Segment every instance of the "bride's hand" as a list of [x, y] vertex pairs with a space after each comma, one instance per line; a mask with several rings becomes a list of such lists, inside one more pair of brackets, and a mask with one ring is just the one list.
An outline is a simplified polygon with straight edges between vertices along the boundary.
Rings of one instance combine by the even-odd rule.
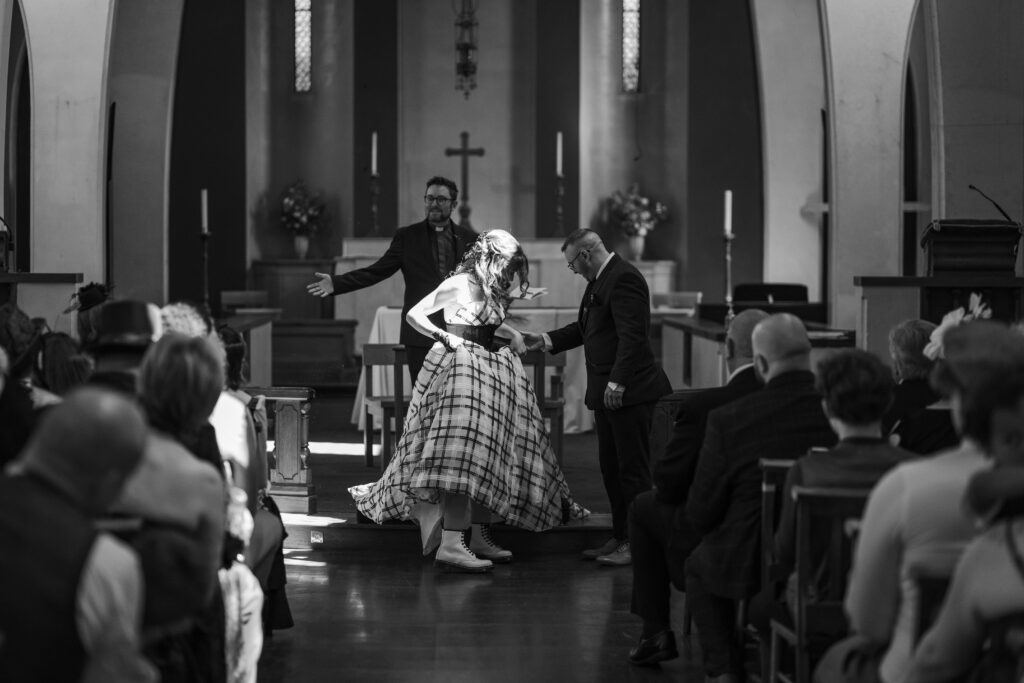
[[513, 352], [520, 356], [524, 355], [528, 349], [522, 334], [517, 331], [515, 331], [510, 341], [510, 347]]

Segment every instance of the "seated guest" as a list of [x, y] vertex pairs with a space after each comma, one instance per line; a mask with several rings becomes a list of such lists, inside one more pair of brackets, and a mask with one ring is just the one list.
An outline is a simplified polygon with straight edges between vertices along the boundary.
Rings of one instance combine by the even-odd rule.
[[[226, 492], [219, 467], [200, 460], [185, 446], [206, 423], [223, 385], [223, 372], [220, 360], [208, 341], [172, 333], [165, 335], [150, 348], [139, 371], [139, 399], [152, 426], [142, 464], [128, 482], [114, 510], [144, 520], [143, 534], [135, 541], [143, 560], [147, 586], [146, 624], [155, 638], [146, 652], [166, 680], [202, 680], [215, 666], [224, 667], [223, 647], [218, 652], [205, 627], [223, 606], [217, 598], [225, 528]], [[206, 633], [202, 638], [195, 637], [196, 633]]]
[[935, 361], [923, 353], [936, 326], [932, 323], [917, 318], [900, 322], [889, 332], [889, 346], [894, 375], [897, 382], [892, 403], [883, 420], [883, 432], [894, 436], [893, 441], [906, 450], [921, 454], [928, 454], [954, 447], [960, 441], [952, 425], [948, 402], [930, 386], [929, 376]]
[[757, 593], [760, 574], [761, 458], [796, 458], [814, 446], [831, 446], [836, 439], [823, 412], [810, 367], [811, 346], [803, 322], [791, 314], [776, 314], [763, 320], [755, 326], [752, 339], [755, 368], [767, 383], [764, 388], [712, 411], [708, 416], [706, 432], [686, 506], [686, 519], [703, 538], [686, 562], [686, 592], [700, 640], [705, 672], [710, 680], [735, 681], [742, 677], [743, 659], [735, 636], [736, 602]]
[[757, 390], [761, 385], [754, 368], [751, 335], [754, 326], [768, 316], [762, 310], [748, 309], [738, 314], [730, 324], [726, 341], [726, 363], [731, 373], [725, 386], [690, 392], [683, 396], [675, 421], [673, 436], [661, 458], [655, 463], [652, 474], [655, 489], [638, 495], [632, 503], [629, 518], [629, 531], [633, 560], [633, 588], [632, 611], [644, 621], [639, 644], [630, 651], [629, 663], [645, 665], [678, 657], [676, 645], [670, 626], [670, 581], [680, 590], [685, 590], [683, 567], [686, 558], [697, 541], [685, 518], [685, 506], [703, 441], [707, 415], [711, 410]]
[[63, 396], [73, 388], [86, 383], [93, 370], [93, 360], [82, 352], [77, 342], [67, 334], [59, 332], [49, 332], [43, 335], [40, 351], [37, 356], [38, 360], [37, 374], [43, 387], [58, 396]]
[[77, 390], [43, 416], [39, 428], [23, 452], [0, 481], [0, 585], [0, 681], [156, 681], [155, 670], [139, 655], [144, 583], [138, 558], [131, 549], [106, 533], [95, 531], [94, 518], [104, 513], [142, 457], [147, 430], [142, 412], [128, 399], [107, 390], [89, 388]]
[[995, 462], [993, 470], [980, 472], [971, 480], [987, 480], [985, 488], [1018, 504], [1013, 515], [1001, 514], [993, 526], [969, 544], [958, 564], [948, 593], [939, 616], [914, 653], [907, 678], [908, 683], [927, 683], [959, 680], [974, 667], [982, 653], [987, 636], [987, 627], [1004, 618], [1024, 612], [1024, 529], [1019, 503], [1024, 499], [1024, 366], [1012, 372], [999, 373], [986, 380], [973, 397], [964, 401], [964, 412], [978, 424], [976, 439]]
[[36, 357], [42, 347], [44, 329], [39, 326], [23, 311], [12, 303], [5, 303], [0, 308], [0, 346], [5, 349], [10, 360], [9, 373], [10, 382], [22, 385], [28, 394], [34, 409], [43, 409], [60, 401], [59, 397], [40, 386], [39, 379], [34, 373]]
[[76, 329], [78, 340], [82, 347], [89, 350], [97, 340], [100, 324], [99, 319], [102, 305], [110, 299], [112, 288], [100, 283], [91, 282], [78, 289], [72, 297], [71, 304], [62, 312], [66, 314], [76, 311]]
[[[788, 473], [783, 490], [780, 522], [775, 537], [775, 559], [782, 574], [791, 576], [787, 587], [793, 586], [793, 573], [796, 563], [796, 507], [792, 492], [795, 486], [871, 489], [884, 474], [899, 463], [912, 458], [914, 454], [891, 445], [882, 435], [882, 417], [891, 402], [893, 383], [890, 370], [872, 353], [856, 349], [845, 349], [833, 353], [819, 364], [816, 385], [822, 397], [824, 412], [840, 442], [830, 450], [815, 449], [794, 463]], [[757, 611], [752, 603], [751, 620], [763, 634], [768, 628], [767, 614], [762, 615], [761, 623], [756, 623], [754, 616]], [[781, 586], [769, 586], [759, 597], [763, 600], [770, 594], [778, 599]], [[795, 595], [787, 589], [787, 616], [791, 616]], [[824, 539], [828, 537], [827, 525], [822, 531], [812, 530], [812, 538]], [[823, 557], [824, 548], [812, 550], [816, 558]], [[836, 633], [836, 639], [845, 633]]]
[[972, 409], [993, 377], [1024, 367], [1024, 339], [1000, 323], [971, 322], [949, 330], [944, 336], [944, 358], [933, 371], [933, 385], [951, 400], [953, 421], [963, 439], [957, 448], [897, 466], [881, 479], [868, 500], [858, 539], [845, 605], [854, 635], [832, 647], [817, 670], [816, 681], [875, 681], [902, 683], [907, 675], [917, 623], [917, 591], [908, 577], [913, 568], [922, 568], [934, 576], [950, 576], [963, 550], [974, 535], [974, 523], [961, 504], [969, 478], [988, 465], [982, 444], [988, 437], [988, 422]]
[[137, 383], [138, 371], [145, 353], [152, 343], [161, 333], [161, 323], [157, 306], [142, 301], [123, 300], [110, 302], [90, 310], [90, 329], [87, 337], [91, 340], [85, 349], [93, 355], [95, 367], [88, 381], [90, 385], [112, 388], [133, 396], [138, 394]]
[[10, 369], [9, 357], [4, 347], [0, 345], [0, 469], [16, 457], [28, 441], [36, 423], [36, 416], [27, 390], [19, 383], [11, 380], [9, 375]]
[[285, 593], [286, 578], [283, 554], [283, 540], [287, 535], [276, 504], [267, 493], [268, 488], [266, 446], [268, 422], [263, 397], [252, 397], [243, 389], [246, 379], [246, 345], [242, 335], [228, 325], [217, 329], [226, 354], [226, 393], [237, 399], [246, 407], [246, 432], [249, 443], [250, 463], [248, 474], [247, 492], [251, 491], [250, 498], [250, 510], [253, 514], [254, 528], [246, 554], [246, 562], [251, 568], [265, 594], [263, 619], [266, 630], [289, 628], [294, 625]]

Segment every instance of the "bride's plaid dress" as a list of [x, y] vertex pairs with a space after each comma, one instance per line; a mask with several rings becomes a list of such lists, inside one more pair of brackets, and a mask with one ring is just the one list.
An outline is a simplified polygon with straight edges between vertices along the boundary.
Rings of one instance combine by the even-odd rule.
[[[437, 504], [441, 492], [464, 494], [491, 510], [508, 524], [537, 532], [562, 523], [564, 505], [572, 517], [584, 516], [588, 512], [575, 503], [553, 453], [534, 392], [518, 356], [506, 347], [494, 352], [468, 340], [451, 352], [437, 342], [428, 354], [414, 388], [404, 428], [394, 457], [379, 481], [350, 488], [359, 510], [376, 523], [422, 516], [422, 504]], [[470, 325], [494, 325], [501, 322], [501, 314], [484, 312], [474, 315], [465, 308], [460, 312]]]

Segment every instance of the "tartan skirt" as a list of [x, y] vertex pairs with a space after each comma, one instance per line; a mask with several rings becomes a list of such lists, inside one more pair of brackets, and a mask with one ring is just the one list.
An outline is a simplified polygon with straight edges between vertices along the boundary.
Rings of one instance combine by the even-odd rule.
[[561, 524], [564, 510], [571, 517], [581, 517], [590, 513], [573, 501], [569, 488], [553, 454], [534, 392], [518, 357], [506, 347], [494, 353], [472, 342], [465, 342], [452, 352], [437, 342], [429, 352], [414, 388], [396, 453], [379, 481], [349, 488], [360, 512], [377, 523], [395, 519], [420, 519], [423, 505], [437, 505], [443, 492], [464, 494], [504, 520], [507, 524], [533, 531], [541, 531]]

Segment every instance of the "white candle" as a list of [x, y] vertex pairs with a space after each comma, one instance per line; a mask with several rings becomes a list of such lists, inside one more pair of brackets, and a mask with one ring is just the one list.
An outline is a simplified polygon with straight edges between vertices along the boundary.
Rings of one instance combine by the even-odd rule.
[[209, 232], [208, 223], [208, 193], [206, 188], [201, 189], [201, 225], [202, 233], [206, 234]]
[[378, 172], [377, 161], [377, 132], [373, 130], [371, 141], [371, 175], [376, 176]]
[[726, 190], [724, 196], [724, 237], [733, 237], [732, 226], [732, 194], [731, 190]]
[[558, 131], [556, 137], [556, 176], [560, 178], [563, 176], [563, 136], [561, 131]]

